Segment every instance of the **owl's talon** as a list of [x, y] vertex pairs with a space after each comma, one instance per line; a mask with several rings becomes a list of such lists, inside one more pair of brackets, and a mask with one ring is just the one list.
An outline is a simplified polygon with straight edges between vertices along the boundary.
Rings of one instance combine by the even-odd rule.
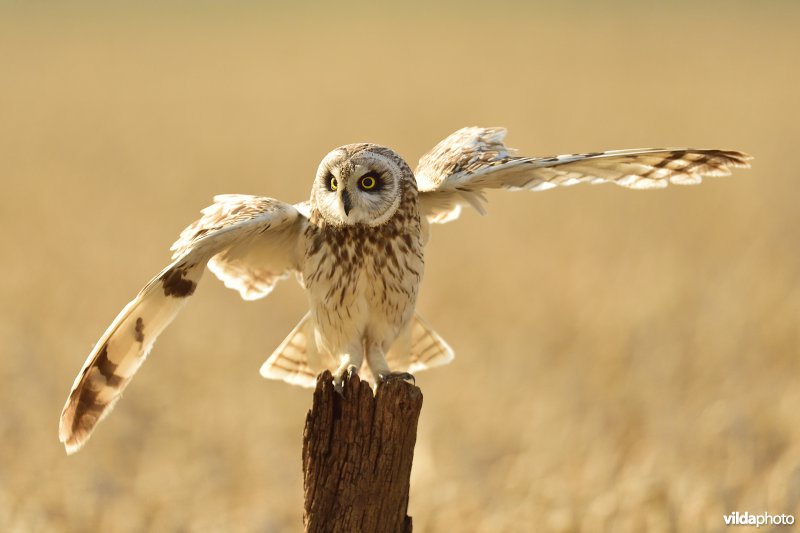
[[355, 365], [350, 364], [340, 371], [339, 371], [334, 375], [333, 382], [335, 391], [343, 395], [344, 382], [349, 380], [358, 375], [357, 368]]
[[391, 372], [387, 374], [380, 374], [379, 377], [380, 384], [390, 381], [396, 380], [398, 379], [411, 382], [411, 384], [416, 385], [415, 381], [415, 377], [410, 373], [406, 372]]

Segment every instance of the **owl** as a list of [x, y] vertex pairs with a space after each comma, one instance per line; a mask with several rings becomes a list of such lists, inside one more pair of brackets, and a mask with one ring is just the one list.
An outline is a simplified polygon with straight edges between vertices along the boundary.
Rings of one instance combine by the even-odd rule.
[[262, 376], [302, 386], [314, 386], [316, 375], [326, 368], [333, 371], [336, 385], [357, 372], [376, 384], [393, 379], [408, 379], [417, 371], [449, 363], [453, 358], [452, 348], [414, 311], [424, 270], [424, 252], [431, 226], [456, 220], [467, 205], [484, 215], [487, 191], [494, 189], [538, 191], [581, 183], [611, 183], [638, 190], [699, 183], [704, 176], [726, 176], [732, 167], [748, 167], [749, 156], [738, 151], [683, 149], [637, 149], [539, 157], [521, 157], [504, 145], [505, 129], [469, 127], [454, 132], [421, 158], [415, 171], [393, 150], [373, 144], [352, 144], [335, 149], [320, 162], [308, 201], [292, 205], [271, 198], [245, 195], [220, 195], [181, 234], [172, 247], [172, 262], [156, 275], [117, 316], [93, 348], [74, 383], [60, 418], [59, 436], [69, 454], [83, 447], [97, 423], [108, 414], [152, 347], [155, 340], [194, 293], [207, 266], [216, 277], [248, 301], [266, 296], [278, 281], [293, 273], [307, 294], [309, 311], [260, 368]]

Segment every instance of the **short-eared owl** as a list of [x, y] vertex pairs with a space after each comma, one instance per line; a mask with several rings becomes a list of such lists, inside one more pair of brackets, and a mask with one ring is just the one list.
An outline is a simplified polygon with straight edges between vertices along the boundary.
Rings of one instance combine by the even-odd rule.
[[266, 296], [278, 281], [293, 272], [308, 295], [309, 311], [262, 366], [261, 375], [309, 387], [322, 369], [332, 369], [339, 383], [347, 372], [362, 371], [376, 382], [450, 362], [454, 354], [444, 340], [414, 312], [424, 266], [424, 249], [431, 225], [455, 220], [465, 205], [485, 213], [486, 189], [541, 190], [580, 183], [613, 183], [635, 189], [660, 188], [672, 184], [698, 184], [704, 176], [728, 176], [731, 167], [747, 167], [750, 156], [736, 151], [681, 149], [638, 149], [542, 157], [519, 157], [503, 144], [504, 129], [469, 127], [453, 133], [422, 157], [415, 172], [393, 150], [372, 144], [354, 144], [335, 149], [322, 160], [314, 180], [309, 201], [293, 205], [269, 198], [244, 195], [220, 195], [203, 212], [203, 216], [185, 229], [172, 247], [174, 260], [127, 304], [96, 344], [75, 381], [60, 419], [60, 438], [69, 454], [83, 446], [95, 426], [113, 406], [160, 334], [195, 290], [206, 266], [228, 287], [237, 290], [248, 301]]

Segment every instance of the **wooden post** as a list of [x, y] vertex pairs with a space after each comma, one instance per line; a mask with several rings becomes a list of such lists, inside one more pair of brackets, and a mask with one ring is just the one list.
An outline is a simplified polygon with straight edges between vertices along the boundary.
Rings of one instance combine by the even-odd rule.
[[335, 391], [331, 374], [327, 371], [318, 377], [312, 407], [306, 418], [303, 447], [304, 491], [304, 524], [306, 533], [336, 532], [407, 533], [412, 532], [412, 519], [407, 514], [410, 475], [418, 421], [422, 404], [422, 394], [419, 388], [401, 380], [394, 380], [381, 385], [374, 397], [370, 385], [356, 377], [345, 381], [342, 395]]

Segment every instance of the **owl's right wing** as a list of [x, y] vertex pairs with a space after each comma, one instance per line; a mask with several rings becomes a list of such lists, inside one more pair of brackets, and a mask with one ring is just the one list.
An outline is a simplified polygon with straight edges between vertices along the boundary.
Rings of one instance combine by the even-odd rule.
[[208, 263], [209, 270], [229, 288], [237, 290], [244, 300], [253, 300], [262, 298], [271, 292], [277, 282], [287, 277], [297, 264], [299, 239], [298, 229], [304, 226], [311, 212], [308, 202], [290, 205], [269, 198], [245, 195], [228, 194], [214, 196], [214, 204], [202, 210], [203, 216], [184, 230], [177, 241], [172, 245], [173, 259], [210, 232], [244, 223], [246, 227], [257, 219], [265, 224], [248, 235], [242, 234], [210, 259]]
[[229, 286], [235, 286], [244, 296], [265, 294], [279, 278], [300, 267], [302, 232], [308, 221], [302, 204], [294, 206], [269, 198], [240, 195], [215, 196], [215, 204], [203, 210], [203, 216], [184, 230], [173, 247], [173, 262], [152, 279], [123, 309], [94, 346], [74, 383], [60, 419], [59, 436], [68, 453], [73, 453], [82, 447], [96, 425], [111, 409], [146, 357], [157, 337], [169, 324], [189, 297], [193, 294], [207, 264]]
[[420, 210], [429, 223], [446, 223], [459, 217], [462, 207], [469, 205], [484, 215], [487, 189], [526, 190], [536, 191], [582, 183], [612, 183], [632, 189], [664, 188], [669, 184], [689, 185], [701, 183], [703, 176], [728, 176], [732, 167], [748, 167], [751, 156], [737, 151], [681, 148], [651, 149], [636, 149], [562, 155], [549, 157], [521, 157], [514, 155], [515, 150], [506, 147], [503, 142], [507, 131], [502, 128], [467, 127], [457, 131], [446, 138], [421, 158], [415, 173], [419, 191]]

